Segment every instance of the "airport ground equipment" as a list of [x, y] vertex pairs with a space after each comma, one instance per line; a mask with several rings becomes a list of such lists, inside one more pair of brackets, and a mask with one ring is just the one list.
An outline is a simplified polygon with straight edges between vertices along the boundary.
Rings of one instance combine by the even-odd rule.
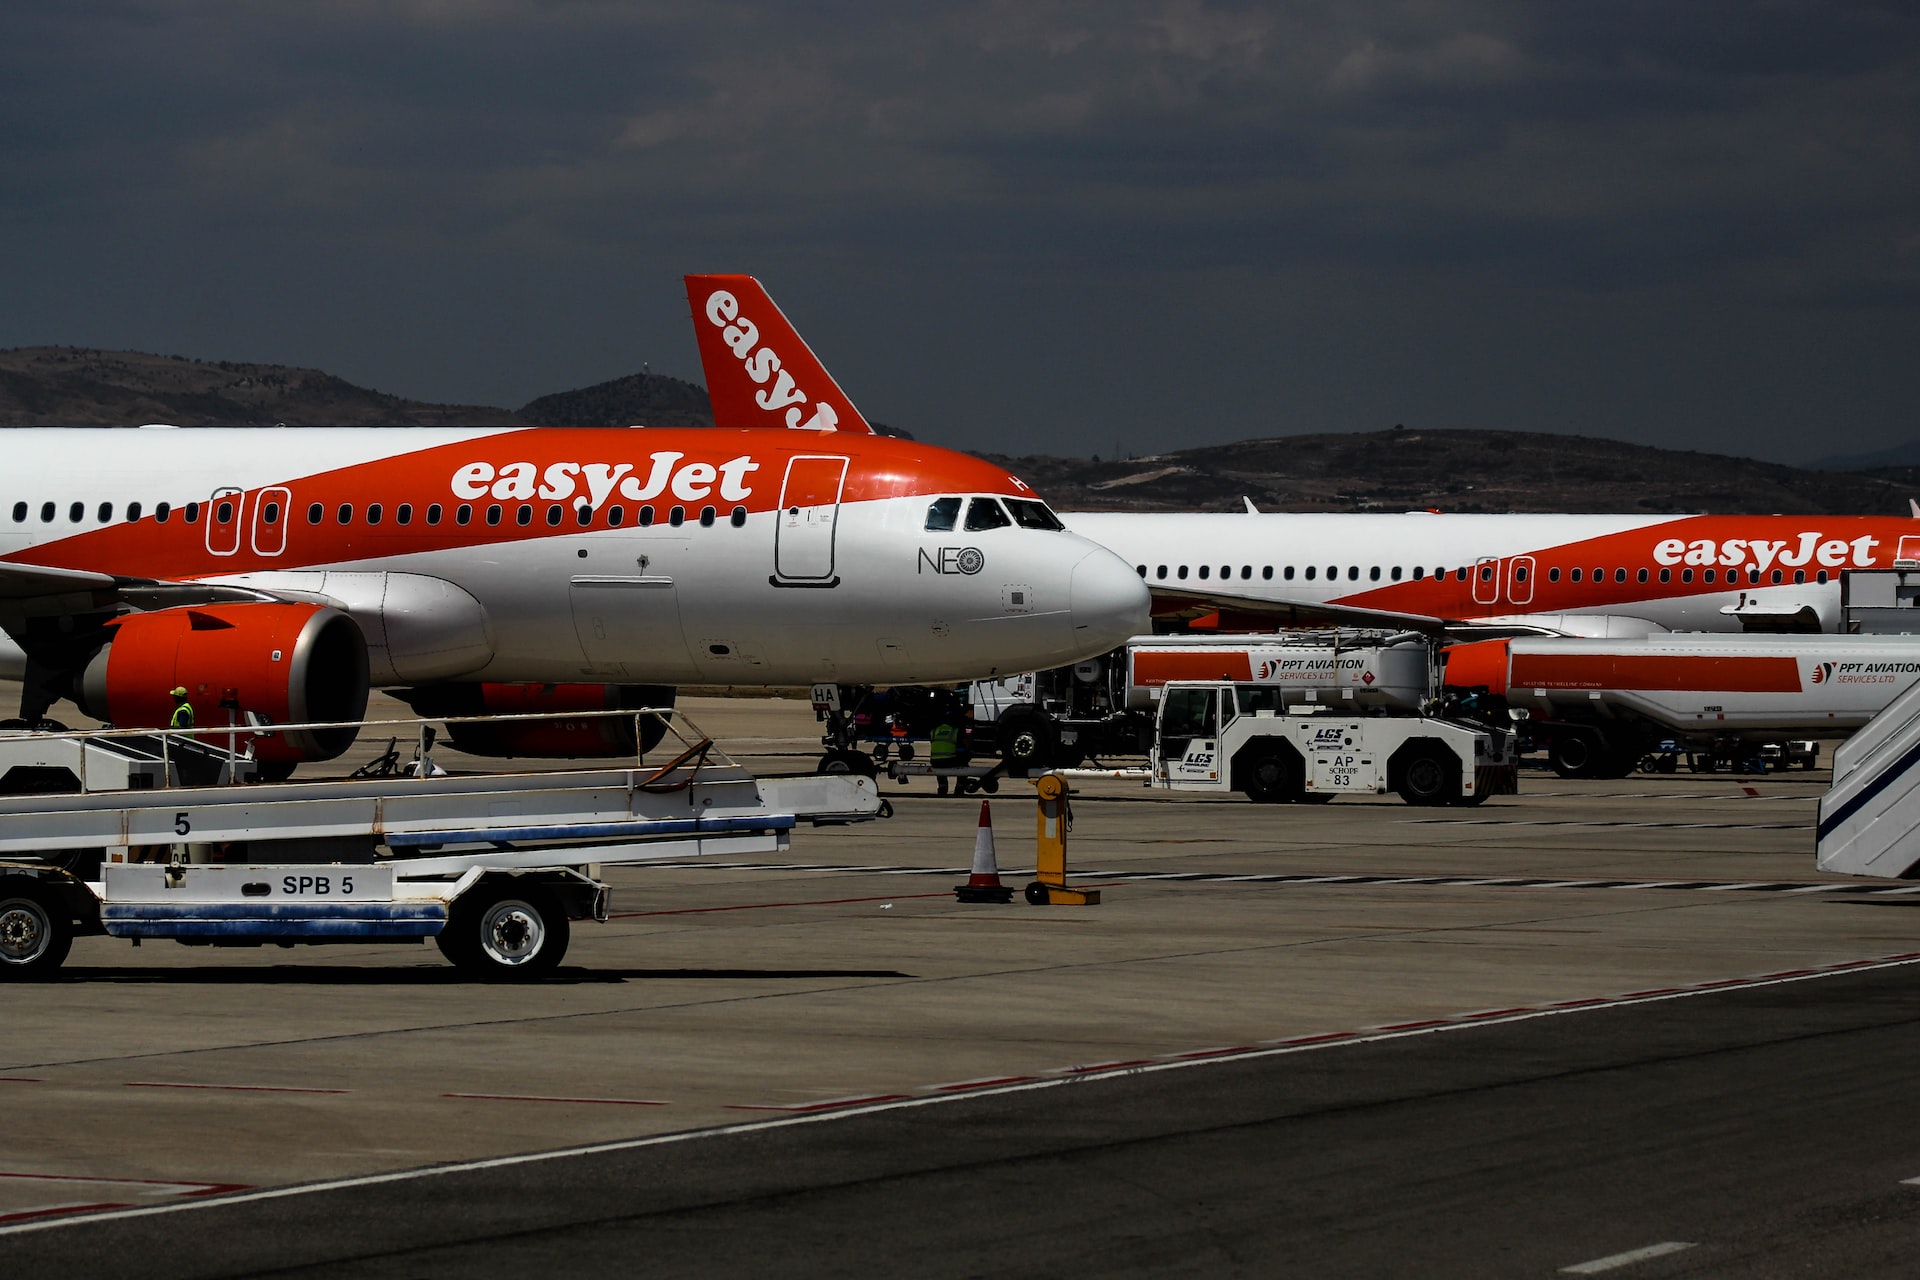
[[[878, 817], [880, 801], [872, 780], [844, 777], [757, 779], [724, 756], [703, 733], [672, 711], [631, 712], [671, 718], [675, 754], [662, 764], [566, 772], [448, 775], [428, 755], [431, 725], [385, 721], [423, 744], [415, 776], [334, 779], [254, 785], [151, 785], [103, 789], [91, 755], [87, 783], [60, 793], [0, 797], [0, 977], [41, 977], [58, 970], [76, 933], [218, 945], [433, 941], [456, 966], [490, 977], [522, 979], [550, 971], [565, 954], [572, 920], [606, 919], [609, 888], [601, 877], [604, 867], [702, 855], [767, 854], [785, 850], [797, 823], [843, 823]], [[130, 735], [112, 732], [29, 736], [77, 741], [85, 752]]]
[[1817, 823], [1817, 864], [1822, 871], [1896, 879], [1920, 879], [1920, 683], [1908, 687], [1860, 731], [1834, 750], [1831, 788], [1819, 803]]
[[1463, 715], [1356, 715], [1342, 709], [1306, 704], [1282, 705], [1273, 691], [1244, 683], [1216, 682], [1169, 682], [1164, 688], [1149, 769], [1153, 785], [1184, 791], [1242, 792], [1256, 802], [1324, 801], [1338, 794], [1380, 794], [1392, 789], [1411, 805], [1476, 804], [1493, 795], [1517, 791], [1517, 738], [1501, 704], [1482, 722]]
[[1137, 636], [1110, 653], [1068, 667], [975, 683], [970, 690], [977, 755], [991, 744], [1012, 772], [1075, 766], [1104, 758], [1147, 755], [1152, 743], [1156, 711], [1163, 687], [1176, 680], [1227, 680], [1268, 690], [1278, 706], [1327, 705], [1363, 713], [1420, 711], [1432, 690], [1430, 645], [1422, 636], [1373, 630], [1319, 629], [1284, 633]]
[[1048, 773], [1032, 780], [1036, 788], [1036, 879], [1025, 888], [1026, 901], [1034, 905], [1098, 905], [1101, 900], [1100, 890], [1072, 888], [1066, 884], [1066, 850], [1072, 819], [1069, 781], [1056, 773]]
[[[1622, 777], [1663, 740], [1673, 739], [1699, 769], [1763, 759], [1763, 743], [1847, 736], [1864, 725], [1920, 676], [1920, 635], [1729, 635], [1678, 633], [1632, 639], [1529, 637], [1478, 641], [1445, 649], [1443, 687], [1458, 693], [1479, 690], [1527, 713], [1527, 736], [1547, 747], [1554, 770], [1567, 777]], [[1805, 748], [1792, 753], [1807, 761]]]

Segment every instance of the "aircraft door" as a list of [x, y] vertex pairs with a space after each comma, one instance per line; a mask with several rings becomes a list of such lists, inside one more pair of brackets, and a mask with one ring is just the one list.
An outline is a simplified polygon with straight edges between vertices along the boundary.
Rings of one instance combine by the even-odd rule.
[[666, 682], [691, 678], [691, 661], [685, 640], [674, 581], [671, 577], [578, 576], [570, 581], [570, 599], [576, 633], [588, 664], [589, 675]]
[[261, 556], [278, 556], [285, 550], [291, 500], [290, 491], [283, 487], [273, 487], [262, 490], [255, 501], [252, 524], [251, 542], [253, 551]]
[[245, 502], [243, 490], [230, 486], [223, 486], [215, 490], [206, 505], [206, 547], [209, 553], [218, 556], [230, 556], [236, 554], [240, 547], [243, 509]]
[[1507, 561], [1508, 575], [1508, 600], [1517, 605], [1529, 604], [1534, 596], [1534, 558], [1530, 556], [1516, 556]]
[[839, 583], [834, 574], [837, 513], [849, 459], [841, 456], [795, 456], [788, 461], [776, 523], [775, 573], [770, 580], [775, 586], [831, 587]]
[[1483, 557], [1475, 562], [1472, 584], [1472, 598], [1476, 604], [1493, 604], [1499, 599], [1501, 562], [1497, 558]]

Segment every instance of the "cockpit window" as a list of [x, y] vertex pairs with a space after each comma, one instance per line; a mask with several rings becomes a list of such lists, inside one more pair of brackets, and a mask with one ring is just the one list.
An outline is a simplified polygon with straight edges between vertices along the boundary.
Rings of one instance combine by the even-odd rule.
[[942, 497], [934, 501], [928, 509], [924, 530], [931, 532], [945, 532], [955, 530], [962, 500], [957, 497]]
[[969, 502], [965, 524], [965, 531], [976, 532], [1011, 526], [1012, 522], [997, 500], [987, 497], [973, 497]]
[[1044, 503], [1036, 500], [1006, 498], [1005, 503], [1017, 525], [1024, 528], [1057, 531], [1065, 527]]

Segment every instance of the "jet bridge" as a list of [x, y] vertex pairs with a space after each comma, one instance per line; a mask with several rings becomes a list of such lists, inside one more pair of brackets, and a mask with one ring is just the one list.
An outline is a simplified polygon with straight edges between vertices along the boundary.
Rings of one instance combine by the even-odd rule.
[[[434, 768], [423, 743], [421, 777], [345, 778], [258, 785], [179, 785], [177, 772], [156, 768], [144, 746], [123, 751], [129, 733], [15, 734], [0, 738], [0, 776], [14, 759], [52, 770], [77, 762], [80, 787], [60, 793], [0, 796], [0, 977], [44, 976], [59, 968], [76, 933], [225, 945], [434, 941], [453, 963], [491, 977], [526, 977], [551, 970], [565, 953], [572, 920], [607, 918], [603, 867], [699, 856], [772, 854], [786, 850], [796, 825], [859, 822], [885, 813], [872, 779], [844, 775], [756, 779], [683, 718], [664, 710], [633, 713], [666, 718], [680, 750], [662, 764], [565, 772], [449, 775]], [[425, 729], [421, 722], [380, 722], [383, 730]], [[115, 770], [111, 760], [134, 759], [140, 768]], [[166, 763], [177, 756], [178, 743], [162, 744]], [[231, 759], [220, 777], [245, 776]]]

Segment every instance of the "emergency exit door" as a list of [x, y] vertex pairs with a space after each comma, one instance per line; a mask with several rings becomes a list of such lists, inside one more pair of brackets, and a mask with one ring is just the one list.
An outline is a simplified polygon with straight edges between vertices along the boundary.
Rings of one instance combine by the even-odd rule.
[[797, 456], [789, 460], [783, 483], [780, 508], [776, 520], [775, 573], [770, 580], [777, 586], [833, 587], [839, 583], [834, 574], [837, 513], [849, 459], [835, 456]]

